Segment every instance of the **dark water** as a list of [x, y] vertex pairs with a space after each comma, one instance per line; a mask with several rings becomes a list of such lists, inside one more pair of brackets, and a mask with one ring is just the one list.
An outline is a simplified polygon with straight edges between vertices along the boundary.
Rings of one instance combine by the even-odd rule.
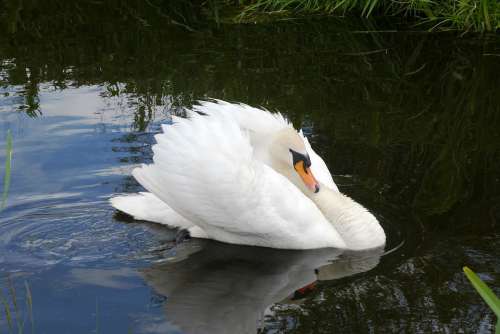
[[[469, 265], [499, 294], [500, 290], [500, 38], [496, 36], [459, 36], [448, 33], [389, 32], [385, 23], [340, 21], [329, 19], [297, 20], [248, 25], [212, 24], [202, 20], [203, 15], [188, 7], [128, 1], [105, 4], [96, 2], [49, 2], [38, 8], [36, 3], [11, 1], [0, 5], [0, 17], [6, 32], [0, 35], [0, 171], [3, 179], [7, 130], [12, 131], [14, 147], [10, 187], [5, 208], [0, 214], [0, 301], [10, 305], [12, 325], [0, 306], [0, 333], [18, 332], [14, 301], [25, 332], [44, 333], [384, 333], [396, 332], [491, 333], [495, 318], [462, 275], [462, 266]], [[194, 239], [175, 244], [176, 231], [134, 220], [116, 213], [107, 201], [112, 194], [142, 190], [129, 174], [135, 165], [151, 160], [150, 145], [161, 124], [197, 99], [210, 97], [243, 102], [282, 111], [298, 126], [302, 126], [330, 167], [341, 190], [373, 210], [388, 233], [387, 253], [340, 253], [336, 250], [286, 251], [234, 246]], [[298, 290], [315, 281], [314, 288]]]

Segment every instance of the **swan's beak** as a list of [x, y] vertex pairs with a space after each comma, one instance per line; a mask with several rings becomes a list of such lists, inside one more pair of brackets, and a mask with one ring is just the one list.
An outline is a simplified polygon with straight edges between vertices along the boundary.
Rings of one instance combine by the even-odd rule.
[[301, 178], [304, 183], [309, 189], [315, 193], [317, 193], [320, 189], [319, 185], [317, 181], [313, 175], [309, 167], [305, 167], [304, 162], [305, 161], [300, 160], [294, 164], [294, 168]]

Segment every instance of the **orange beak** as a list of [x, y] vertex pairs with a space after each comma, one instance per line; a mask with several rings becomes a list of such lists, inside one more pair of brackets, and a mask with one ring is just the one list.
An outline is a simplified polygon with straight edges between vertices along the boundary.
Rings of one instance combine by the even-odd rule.
[[309, 167], [305, 167], [304, 163], [305, 162], [301, 160], [294, 164], [294, 167], [296, 171], [299, 175], [304, 183], [309, 189], [315, 193], [317, 193], [320, 189], [319, 185], [317, 181], [314, 177]]

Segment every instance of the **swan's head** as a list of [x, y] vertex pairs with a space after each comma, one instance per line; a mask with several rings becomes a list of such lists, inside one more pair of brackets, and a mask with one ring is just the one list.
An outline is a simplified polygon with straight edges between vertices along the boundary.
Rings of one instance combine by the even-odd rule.
[[311, 161], [304, 142], [300, 135], [292, 128], [287, 128], [278, 132], [274, 137], [270, 147], [271, 162], [274, 169], [290, 179], [290, 181], [296, 185], [303, 191], [307, 191], [318, 192], [320, 187], [311, 170]]

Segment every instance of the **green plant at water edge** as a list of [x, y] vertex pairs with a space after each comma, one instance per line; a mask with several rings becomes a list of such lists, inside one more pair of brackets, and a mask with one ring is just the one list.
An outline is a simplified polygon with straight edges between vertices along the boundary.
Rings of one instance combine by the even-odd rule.
[[26, 302], [28, 314], [31, 325], [31, 332], [34, 333], [34, 327], [33, 308], [32, 297], [31, 290], [27, 281], [25, 281], [26, 297]]
[[5, 174], [4, 175], [3, 189], [2, 202], [0, 208], [0, 212], [5, 207], [9, 189], [10, 185], [12, 154], [13, 148], [11, 131], [9, 130], [8, 129], [6, 144], [7, 142], [6, 149]]
[[6, 286], [7, 293], [4, 293], [4, 289], [0, 288], [0, 303], [3, 308], [5, 317], [8, 327], [10, 333], [15, 333], [17, 329], [18, 334], [24, 333], [24, 332], [27, 317], [31, 324], [31, 333], [35, 333], [34, 332], [33, 304], [31, 290], [29, 284], [25, 281], [24, 288], [25, 286], [25, 295], [24, 293], [25, 306], [24, 310], [20, 310], [20, 300], [10, 276], [7, 280], [7, 288]]
[[288, 12], [297, 13], [322, 13], [343, 16], [349, 14], [361, 16], [366, 18], [373, 15], [413, 17], [431, 24], [431, 29], [454, 29], [480, 31], [494, 31], [500, 28], [500, 3], [496, 0], [454, 0], [436, 1], [426, 0], [392, 1], [368, 0], [254, 0], [246, 2], [239, 19], [244, 20], [251, 17], [260, 12], [269, 13], [284, 13]]
[[473, 286], [497, 317], [496, 334], [500, 334], [500, 300], [493, 292], [473, 271], [467, 267], [464, 267], [463, 270], [465, 274]]

